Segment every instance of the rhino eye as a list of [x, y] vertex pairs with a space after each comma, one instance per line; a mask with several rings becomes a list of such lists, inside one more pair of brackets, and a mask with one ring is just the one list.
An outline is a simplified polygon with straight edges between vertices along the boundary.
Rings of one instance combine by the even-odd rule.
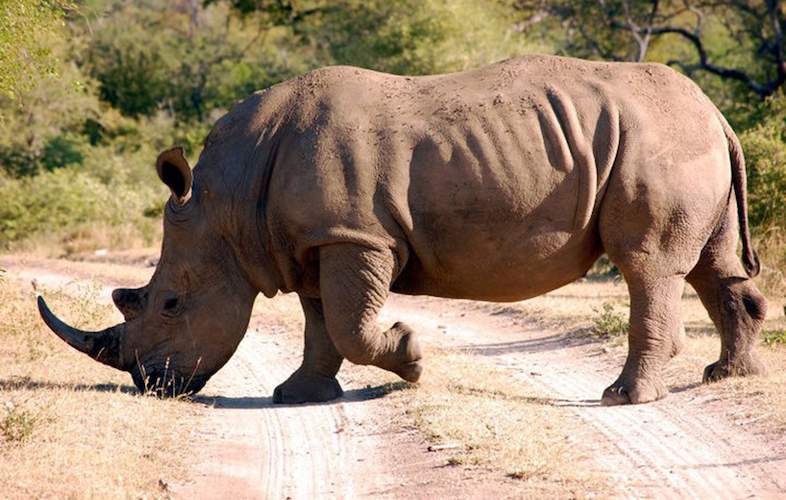
[[181, 307], [181, 300], [177, 297], [170, 297], [164, 301], [162, 314], [169, 316], [176, 316], [180, 311]]

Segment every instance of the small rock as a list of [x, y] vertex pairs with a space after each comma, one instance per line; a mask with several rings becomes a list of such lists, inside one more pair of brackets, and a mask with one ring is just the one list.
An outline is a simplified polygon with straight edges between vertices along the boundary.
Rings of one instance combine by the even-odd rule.
[[428, 446], [427, 450], [431, 452], [451, 449], [455, 449], [460, 447], [460, 444], [447, 443], [445, 444], [440, 444], [432, 445]]

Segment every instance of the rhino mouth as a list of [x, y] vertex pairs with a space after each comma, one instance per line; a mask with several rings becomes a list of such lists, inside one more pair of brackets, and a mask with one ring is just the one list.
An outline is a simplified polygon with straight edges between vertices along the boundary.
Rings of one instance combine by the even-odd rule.
[[140, 393], [154, 395], [161, 398], [172, 398], [195, 395], [204, 387], [212, 375], [199, 375], [191, 374], [185, 375], [171, 368], [138, 366], [130, 370], [133, 382]]

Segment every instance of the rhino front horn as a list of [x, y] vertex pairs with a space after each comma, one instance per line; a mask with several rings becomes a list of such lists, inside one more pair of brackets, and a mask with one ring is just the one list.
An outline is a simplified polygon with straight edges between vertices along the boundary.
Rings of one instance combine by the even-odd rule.
[[86, 354], [97, 361], [117, 369], [125, 370], [120, 355], [120, 341], [125, 331], [125, 324], [120, 324], [98, 332], [86, 332], [70, 326], [61, 320], [51, 312], [42, 296], [38, 296], [37, 303], [40, 315], [48, 327], [59, 337], [76, 350]]

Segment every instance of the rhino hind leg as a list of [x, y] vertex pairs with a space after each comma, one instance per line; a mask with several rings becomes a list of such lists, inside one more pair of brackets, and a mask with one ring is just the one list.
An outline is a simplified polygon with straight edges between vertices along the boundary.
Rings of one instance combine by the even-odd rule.
[[376, 366], [395, 373], [406, 381], [417, 382], [422, 371], [420, 346], [415, 332], [403, 323], [396, 323], [390, 329], [382, 331], [377, 322], [378, 314], [386, 299], [395, 273], [396, 259], [390, 250], [375, 250], [352, 244], [336, 244], [320, 248], [319, 258], [320, 272], [320, 291], [327, 330], [338, 352], [345, 358], [355, 364]]
[[344, 358], [339, 354], [327, 333], [320, 299], [300, 298], [305, 318], [305, 336], [303, 360], [301, 366], [284, 382], [275, 388], [273, 396], [273, 402], [279, 404], [293, 404], [328, 401], [343, 396], [343, 391], [336, 377]]
[[603, 405], [636, 404], [650, 402], [663, 398], [668, 392], [662, 380], [662, 370], [665, 364], [680, 348], [682, 325], [680, 314], [680, 300], [684, 286], [684, 278], [678, 275], [656, 278], [649, 276], [642, 277], [626, 275], [631, 300], [629, 342], [629, 352], [621, 374], [615, 382], [604, 391], [601, 401]]
[[766, 371], [756, 351], [760, 331], [766, 316], [767, 302], [754, 283], [745, 273], [735, 251], [737, 242], [736, 231], [736, 224], [728, 224], [712, 238], [706, 246], [697, 265], [687, 277], [688, 281], [694, 287], [720, 335], [721, 345], [719, 360], [706, 367], [703, 377], [704, 382], [714, 381], [730, 376], [741, 376], [762, 374]]

